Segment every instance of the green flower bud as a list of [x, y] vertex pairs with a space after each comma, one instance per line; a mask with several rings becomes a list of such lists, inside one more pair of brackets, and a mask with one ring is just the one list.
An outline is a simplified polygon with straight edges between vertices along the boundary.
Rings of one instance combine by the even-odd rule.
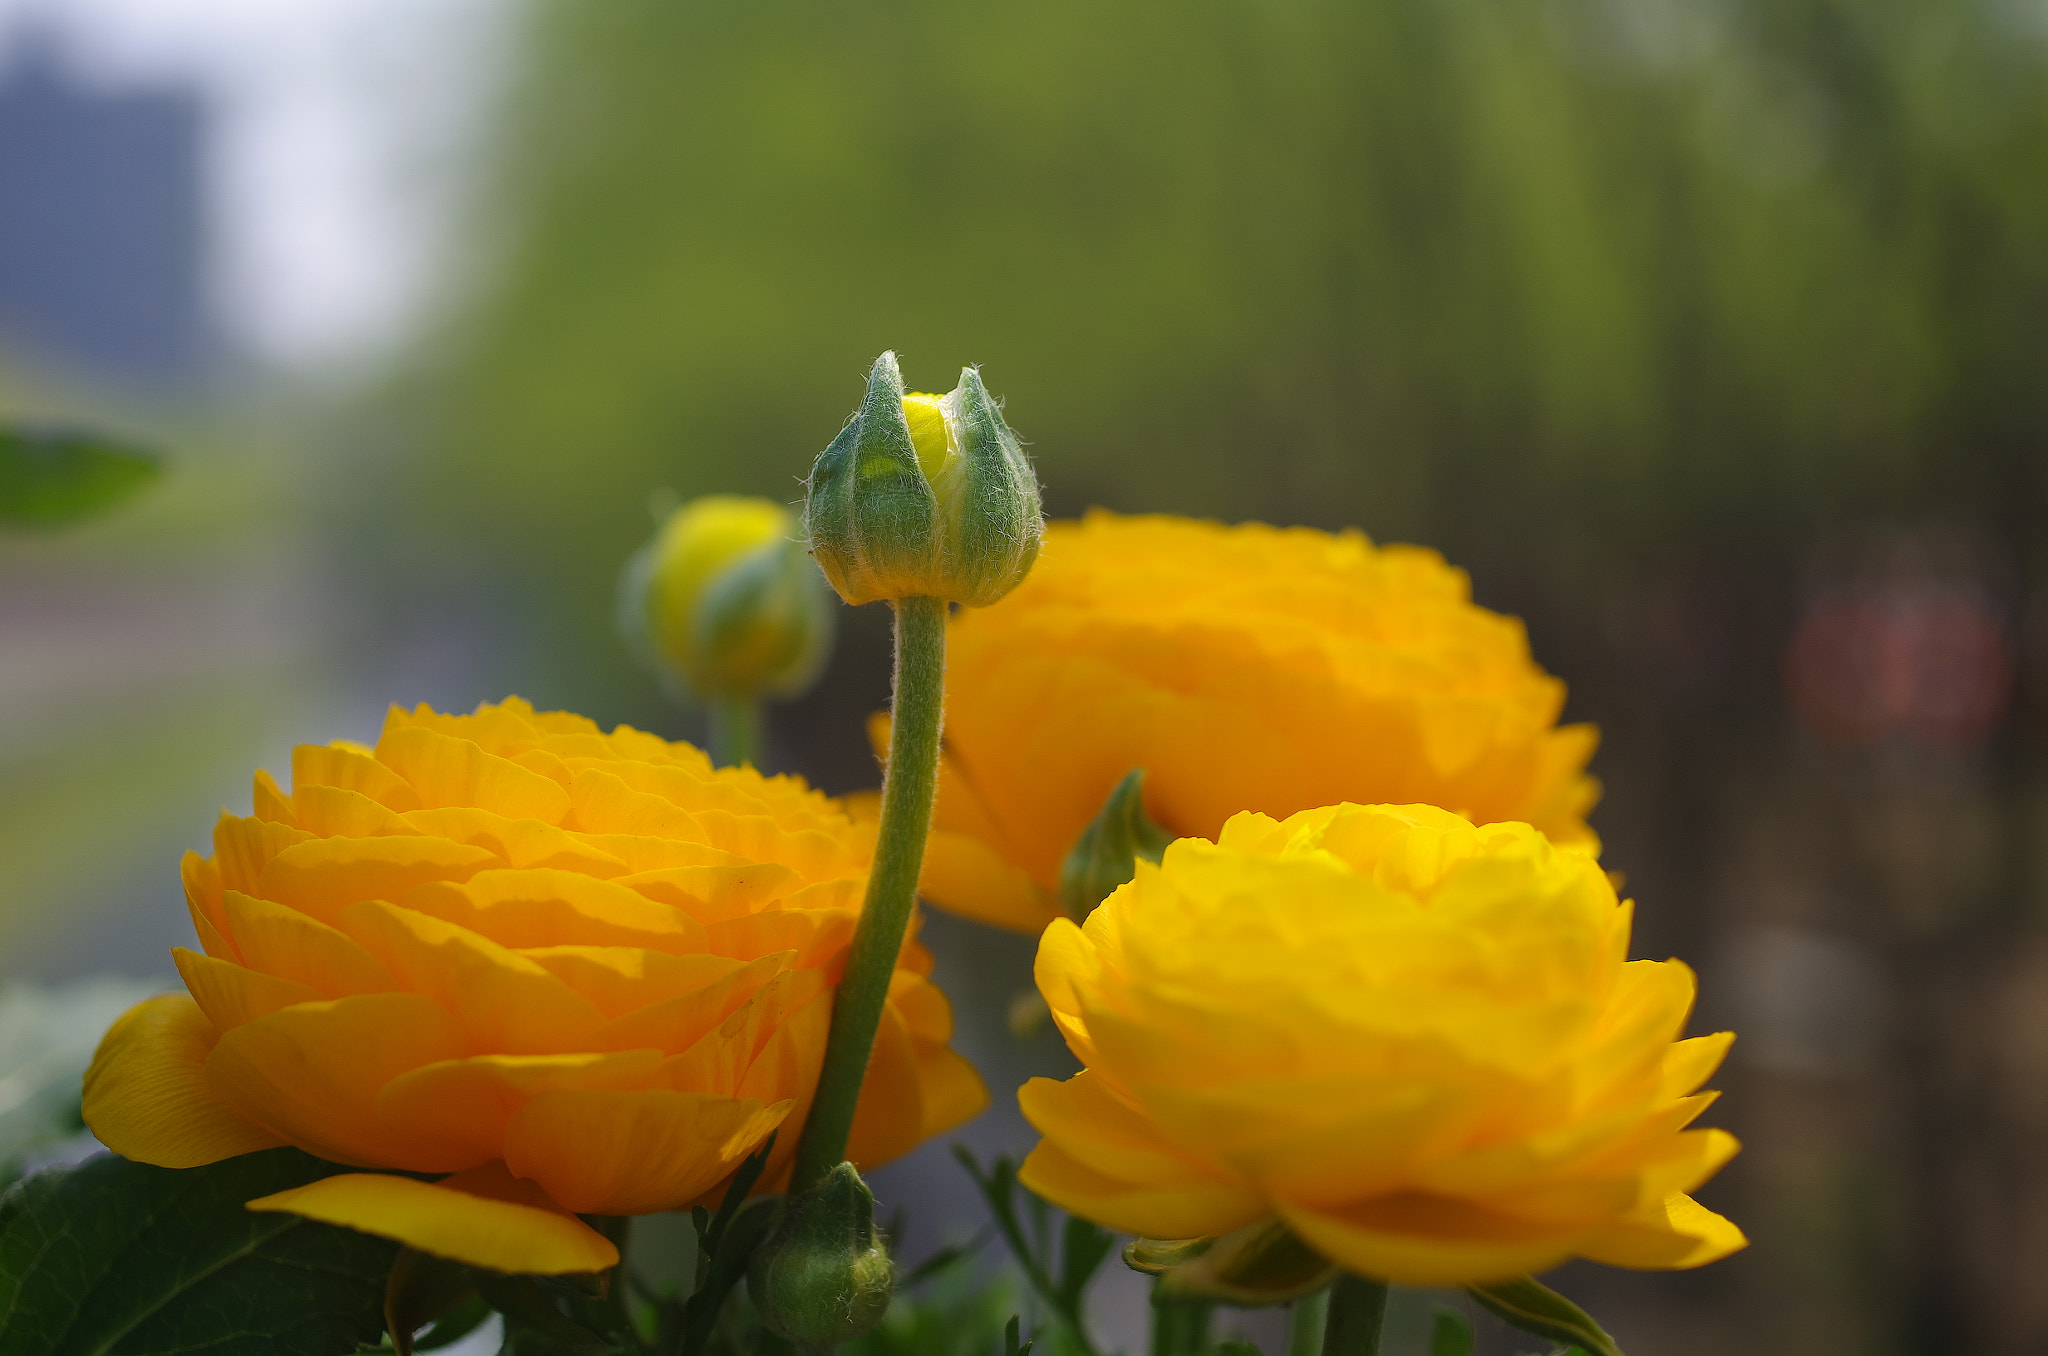
[[767, 499], [717, 495], [696, 499], [676, 509], [628, 564], [621, 580], [619, 624], [631, 643], [679, 694], [702, 700], [730, 696], [794, 696], [811, 686], [829, 652], [833, 627], [832, 603], [785, 507]]
[[829, 1348], [865, 1334], [879, 1324], [891, 1302], [893, 1266], [873, 1227], [873, 1197], [851, 1162], [842, 1162], [806, 1193], [787, 1200], [774, 1235], [753, 1254], [747, 1272], [749, 1292], [767, 1327], [802, 1348]]
[[973, 367], [963, 369], [958, 387], [948, 395], [905, 395], [895, 355], [884, 352], [873, 365], [862, 406], [816, 462], [810, 481], [806, 525], [813, 552], [831, 583], [849, 604], [925, 595], [976, 607], [995, 603], [1025, 577], [1036, 557], [1043, 528], [1039, 489], [1032, 466]]

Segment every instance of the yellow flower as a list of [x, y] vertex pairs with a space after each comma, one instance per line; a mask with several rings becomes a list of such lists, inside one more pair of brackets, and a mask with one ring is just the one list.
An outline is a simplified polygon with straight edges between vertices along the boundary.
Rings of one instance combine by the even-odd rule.
[[1039, 942], [1037, 983], [1084, 1071], [1066, 1082], [1035, 1078], [1019, 1094], [1024, 1113], [1045, 1137], [1021, 1169], [1024, 1183], [1061, 1207], [1110, 1227], [1168, 1239], [1217, 1235], [1276, 1217], [1325, 1257], [1359, 1274], [1418, 1286], [1480, 1283], [1542, 1270], [1575, 1255], [1634, 1268], [1697, 1267], [1744, 1245], [1738, 1229], [1686, 1196], [1737, 1151], [1726, 1132], [1684, 1129], [1713, 1099], [1695, 1091], [1721, 1062], [1732, 1034], [1680, 1040], [1695, 992], [1692, 972], [1680, 962], [1627, 961], [1630, 910], [1585, 850], [1555, 847], [1525, 824], [1474, 825], [1433, 807], [1339, 805], [1277, 821], [1253, 812], [1232, 817], [1217, 842], [1181, 840], [1080, 924], [1057, 919]]
[[1374, 546], [1361, 535], [1097, 513], [1047, 527], [1041, 559], [1027, 580], [995, 608], [957, 614], [950, 624], [944, 769], [922, 889], [931, 902], [983, 921], [1035, 933], [1055, 916], [1060, 862], [1122, 777], [1143, 768], [1147, 812], [1172, 835], [1213, 837], [1228, 816], [1246, 808], [1279, 815], [1342, 801], [1440, 804], [1480, 822], [1529, 821], [1560, 842], [1593, 843], [1583, 818], [1599, 791], [1583, 770], [1597, 740], [1592, 726], [1556, 727], [1565, 689], [1532, 661], [1521, 622], [1472, 605], [1466, 576], [1426, 549]]
[[[427, 1251], [506, 1271], [562, 1273], [612, 1266], [616, 1249], [574, 1214], [636, 1214], [680, 1208], [709, 1193], [774, 1130], [781, 1130], [764, 1185], [786, 1168], [820, 1067], [833, 990], [860, 906], [875, 831], [797, 780], [711, 767], [699, 750], [624, 727], [606, 736], [591, 721], [510, 700], [463, 717], [394, 709], [375, 749], [347, 743], [296, 749], [289, 795], [259, 771], [253, 818], [221, 817], [213, 857], [186, 856], [183, 880], [202, 951], [173, 951], [188, 991], [141, 1003], [110, 1030], [86, 1079], [85, 1117], [104, 1144], [133, 1160], [185, 1168], [284, 1143], [350, 1166], [455, 1174], [435, 1184], [376, 1174], [346, 1174], [255, 1202], [399, 1239]], [[850, 1153], [857, 1161], [883, 1161], [977, 1113], [986, 1096], [974, 1071], [949, 1049], [951, 1011], [914, 942], [901, 955]]]

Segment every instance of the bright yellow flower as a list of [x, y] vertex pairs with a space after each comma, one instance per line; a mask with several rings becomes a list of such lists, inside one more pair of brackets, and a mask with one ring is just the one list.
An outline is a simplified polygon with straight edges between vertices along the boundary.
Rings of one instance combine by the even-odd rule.
[[1533, 663], [1521, 622], [1472, 605], [1467, 577], [1427, 549], [1374, 546], [1360, 535], [1100, 513], [1048, 526], [1038, 567], [998, 606], [955, 614], [950, 626], [945, 768], [921, 889], [933, 903], [979, 920], [1034, 933], [1056, 916], [1059, 863], [1120, 778], [1144, 768], [1147, 812], [1172, 835], [1213, 837], [1229, 815], [1250, 808], [1279, 816], [1343, 801], [1436, 804], [1483, 822], [1529, 821], [1560, 842], [1593, 843], [1583, 818], [1599, 791], [1583, 770], [1597, 740], [1592, 726], [1556, 727], [1565, 687]]
[[1273, 820], [1252, 812], [1231, 818], [1217, 843], [1181, 840], [1080, 924], [1057, 919], [1040, 939], [1037, 984], [1085, 1071], [1064, 1082], [1036, 1078], [1019, 1093], [1024, 1113], [1045, 1137], [1021, 1170], [1026, 1185], [1069, 1211], [1115, 1228], [1168, 1239], [1222, 1234], [1276, 1216], [1322, 1255], [1361, 1275], [1420, 1285], [1475, 1284], [1542, 1270], [1575, 1255], [1640, 1269], [1701, 1266], [1744, 1245], [1738, 1229], [1687, 1196], [1737, 1150], [1727, 1133], [1684, 1129], [1713, 1099], [1696, 1091], [1722, 1060], [1732, 1034], [1680, 1040], [1695, 993], [1692, 972], [1680, 962], [1626, 961], [1631, 914], [1588, 852], [1554, 846], [1522, 823], [1477, 827], [1433, 807], [1343, 806]]
[[[184, 1168], [283, 1143], [347, 1165], [456, 1175], [435, 1184], [369, 1173], [338, 1176], [258, 1203], [393, 1237], [434, 1253], [507, 1271], [580, 1272], [613, 1264], [617, 1251], [574, 1214], [635, 1214], [680, 1208], [708, 1194], [778, 1126], [769, 1184], [793, 1152], [821, 1062], [832, 994], [861, 903], [875, 831], [797, 780], [711, 766], [699, 750], [624, 727], [606, 736], [591, 721], [509, 700], [466, 717], [394, 709], [375, 749], [347, 743], [296, 749], [289, 795], [259, 771], [253, 818], [221, 817], [213, 857], [186, 856], [184, 885], [203, 952], [173, 952], [189, 991], [139, 1004], [110, 1031], [86, 1080], [85, 1117], [102, 1142], [133, 1160]], [[914, 942], [900, 959], [850, 1153], [866, 1164], [886, 1160], [977, 1113], [986, 1099], [978, 1077], [949, 1047], [951, 1011]]]

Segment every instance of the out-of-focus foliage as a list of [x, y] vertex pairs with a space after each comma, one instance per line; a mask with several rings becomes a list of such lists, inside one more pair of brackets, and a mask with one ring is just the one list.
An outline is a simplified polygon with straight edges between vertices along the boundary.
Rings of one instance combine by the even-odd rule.
[[87, 431], [42, 428], [15, 424], [0, 424], [0, 525], [50, 527], [64, 524], [108, 510], [159, 476], [162, 464], [154, 453], [129, 447]]
[[538, 0], [494, 199], [477, 220], [491, 259], [444, 362], [414, 388], [427, 454], [416, 462], [434, 532], [507, 561], [547, 606], [533, 679], [564, 696], [605, 695], [617, 658], [594, 599], [644, 529], [649, 487], [797, 496], [797, 479], [843, 418], [866, 355], [896, 347], [912, 385], [940, 383], [963, 359], [992, 365], [1059, 513], [1090, 504], [1337, 525], [1535, 555], [1565, 575], [1676, 533], [1797, 532], [1821, 517], [1926, 500], [2015, 504], [2013, 471], [2048, 426], [2042, 316], [2048, 307], [2048, 18], [2023, 0], [1159, 0], [1106, 7], [1061, 0], [1023, 6]]

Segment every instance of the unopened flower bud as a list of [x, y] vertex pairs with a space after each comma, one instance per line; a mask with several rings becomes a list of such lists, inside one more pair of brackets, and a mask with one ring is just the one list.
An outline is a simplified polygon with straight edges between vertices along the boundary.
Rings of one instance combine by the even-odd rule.
[[672, 512], [649, 543], [629, 561], [621, 581], [620, 626], [632, 643], [668, 682], [698, 700], [726, 696], [796, 696], [814, 681], [830, 648], [833, 620], [830, 598], [798, 535], [792, 513], [768, 499], [716, 495], [695, 499]]
[[1022, 581], [1036, 558], [1043, 529], [1039, 490], [1033, 469], [974, 368], [963, 369], [958, 387], [946, 395], [905, 394], [894, 353], [883, 353], [872, 367], [863, 405], [817, 460], [810, 480], [806, 524], [813, 552], [831, 583], [850, 605], [924, 595], [977, 607], [996, 602]]
[[774, 1235], [754, 1253], [747, 1270], [749, 1292], [767, 1327], [802, 1348], [829, 1348], [865, 1334], [878, 1325], [889, 1306], [893, 1284], [892, 1264], [873, 1227], [873, 1197], [852, 1164], [843, 1161], [807, 1192], [789, 1198]]

